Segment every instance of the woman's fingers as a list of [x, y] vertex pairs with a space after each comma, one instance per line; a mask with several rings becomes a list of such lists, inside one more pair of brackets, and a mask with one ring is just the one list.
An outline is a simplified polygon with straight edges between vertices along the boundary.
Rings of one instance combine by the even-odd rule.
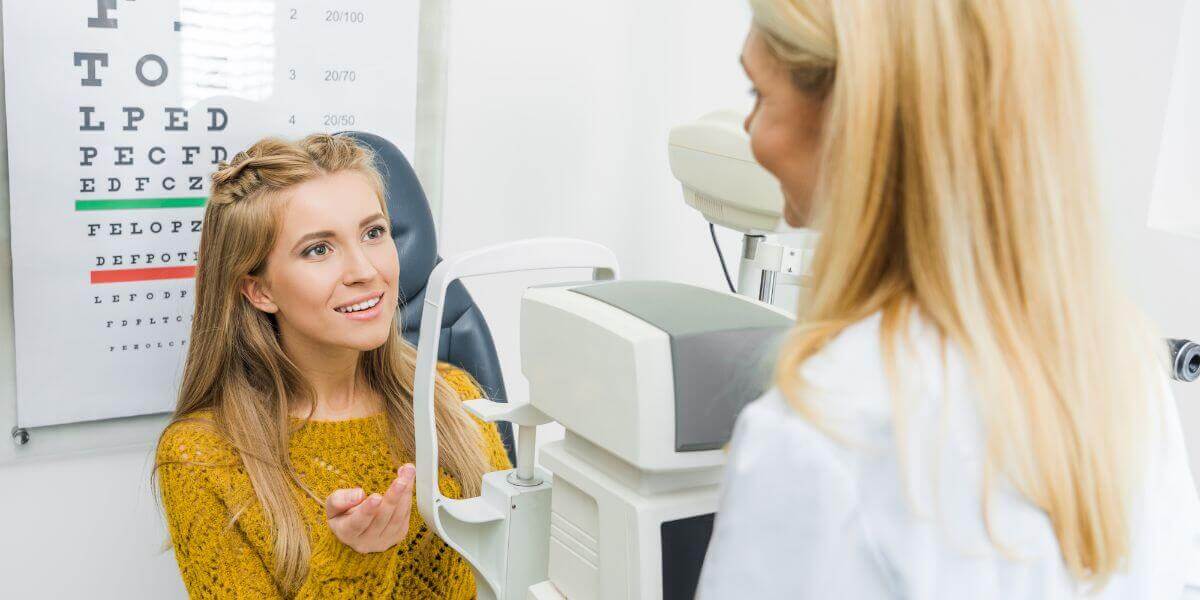
[[390, 492], [383, 495], [381, 503], [378, 507], [372, 520], [360, 535], [365, 539], [372, 540], [378, 539], [386, 525], [395, 511], [396, 505], [395, 501], [389, 497]]
[[[410, 502], [410, 498], [405, 492], [407, 488], [406, 471], [402, 466], [398, 471], [398, 477], [394, 479], [384, 495], [382, 504], [375, 518], [369, 527], [364, 531], [363, 535], [369, 538], [382, 538], [387, 527], [399, 507]], [[392, 541], [386, 539], [383, 541]]]
[[[367, 531], [379, 517], [384, 507], [384, 500], [382, 495], [376, 493], [369, 496], [362, 504], [363, 509], [356, 514], [350, 516], [347, 525], [348, 532], [355, 538], [364, 537]], [[390, 517], [390, 513], [385, 516], [385, 522], [387, 517]]]
[[415, 472], [413, 465], [407, 464], [397, 469], [397, 476], [383, 494], [374, 493], [363, 498], [364, 491], [359, 488], [335, 490], [326, 500], [327, 519], [340, 540], [362, 552], [374, 552], [394, 546], [407, 534], [411, 512]]
[[400, 467], [397, 480], [393, 482], [393, 486], [400, 497], [397, 506], [384, 530], [383, 534], [386, 538], [399, 540], [407, 531], [411, 512], [412, 500], [412, 493], [414, 478], [414, 469], [410, 464]]
[[327, 499], [325, 504], [327, 520], [343, 514], [360, 503], [363, 495], [363, 490], [358, 488], [351, 489], [338, 489], [331, 493]]

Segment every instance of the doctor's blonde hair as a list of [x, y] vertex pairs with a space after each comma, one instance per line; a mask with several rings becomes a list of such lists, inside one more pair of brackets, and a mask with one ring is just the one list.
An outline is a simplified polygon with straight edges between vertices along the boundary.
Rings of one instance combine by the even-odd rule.
[[[170, 427], [183, 422], [215, 432], [235, 450], [255, 492], [240, 506], [229, 506], [229, 529], [256, 498], [271, 528], [274, 545], [274, 578], [286, 595], [294, 594], [306, 577], [311, 549], [297, 500], [309, 498], [324, 507], [324, 500], [301, 481], [289, 456], [290, 408], [307, 404], [310, 419], [316, 404], [315, 391], [300, 368], [283, 352], [274, 316], [256, 309], [238, 289], [242, 276], [264, 272], [291, 189], [305, 181], [340, 172], [354, 172], [364, 177], [377, 196], [382, 213], [388, 214], [383, 181], [374, 165], [372, 152], [348, 137], [314, 134], [296, 142], [266, 137], [221, 165], [211, 177], [211, 191], [206, 205], [195, 284], [195, 310], [180, 389]], [[390, 334], [380, 347], [360, 353], [358, 368], [369, 388], [383, 399], [390, 455], [395, 465], [416, 455], [412, 399], [416, 351], [401, 335], [400, 311], [396, 311]], [[461, 406], [461, 400], [451, 385], [435, 373], [435, 408], [441, 466], [459, 481], [464, 496], [478, 495], [483, 474], [490, 470], [479, 429]], [[212, 420], [195, 415], [204, 408], [212, 410]], [[151, 475], [153, 484], [161, 464], [157, 460]]]
[[[1075, 22], [1066, 0], [750, 0], [756, 26], [774, 55], [792, 70], [796, 82], [825, 82], [826, 118], [814, 224], [822, 233], [813, 263], [811, 295], [778, 361], [776, 382], [797, 411], [820, 425], [820, 414], [807, 400], [799, 366], [850, 325], [878, 311], [883, 315], [883, 345], [893, 390], [897, 389], [896, 342], [917, 310], [964, 352], [980, 392], [987, 447], [983, 515], [996, 477], [1003, 476], [1049, 516], [1066, 566], [1077, 579], [1100, 588], [1129, 556], [1132, 540], [1131, 501], [1137, 485], [1157, 368], [1153, 356], [1164, 353], [1111, 278], [1093, 175], [1074, 33]], [[897, 436], [904, 436], [904, 410], [895, 410]]]

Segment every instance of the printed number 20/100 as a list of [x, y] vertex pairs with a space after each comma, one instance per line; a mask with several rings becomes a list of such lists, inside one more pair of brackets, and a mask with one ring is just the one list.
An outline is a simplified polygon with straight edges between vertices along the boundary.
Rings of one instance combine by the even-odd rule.
[[356, 24], [365, 22], [365, 14], [361, 11], [347, 11], [325, 10], [325, 22], [353, 23]]
[[[325, 20], [329, 23], [366, 23], [366, 15], [360, 11], [325, 11]], [[300, 12], [293, 7], [288, 14], [288, 20], [295, 20]]]
[[[361, 11], [347, 11], [325, 10], [325, 22], [348, 23], [356, 24], [365, 22], [365, 14]], [[289, 20], [298, 20], [298, 9], [292, 7], [289, 12]]]

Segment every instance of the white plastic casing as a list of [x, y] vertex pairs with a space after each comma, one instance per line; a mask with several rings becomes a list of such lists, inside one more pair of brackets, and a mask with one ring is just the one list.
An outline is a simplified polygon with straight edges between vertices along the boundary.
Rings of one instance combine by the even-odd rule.
[[653, 472], [706, 468], [724, 464], [724, 453], [720, 450], [675, 452], [675, 402], [670, 340], [665, 332], [624, 311], [565, 287], [545, 287], [526, 290], [521, 313], [521, 367], [529, 382], [530, 402], [539, 410], [563, 425], [566, 429], [613, 454], [638, 469]]
[[683, 185], [685, 202], [700, 211], [709, 222], [748, 234], [763, 234], [787, 230], [782, 218], [784, 200], [778, 180], [757, 163], [752, 154], [748, 136], [742, 127], [744, 116], [734, 111], [725, 110], [710, 113], [693, 122], [677, 126], [670, 131], [668, 148], [669, 162], [673, 174]]

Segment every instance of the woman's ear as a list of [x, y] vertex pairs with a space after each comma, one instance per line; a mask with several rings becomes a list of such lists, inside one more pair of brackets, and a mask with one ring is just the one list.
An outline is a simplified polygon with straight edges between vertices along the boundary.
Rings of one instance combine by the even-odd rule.
[[278, 312], [278, 307], [273, 301], [269, 291], [261, 280], [257, 277], [250, 275], [246, 275], [241, 279], [240, 290], [250, 303], [261, 311], [272, 314]]

